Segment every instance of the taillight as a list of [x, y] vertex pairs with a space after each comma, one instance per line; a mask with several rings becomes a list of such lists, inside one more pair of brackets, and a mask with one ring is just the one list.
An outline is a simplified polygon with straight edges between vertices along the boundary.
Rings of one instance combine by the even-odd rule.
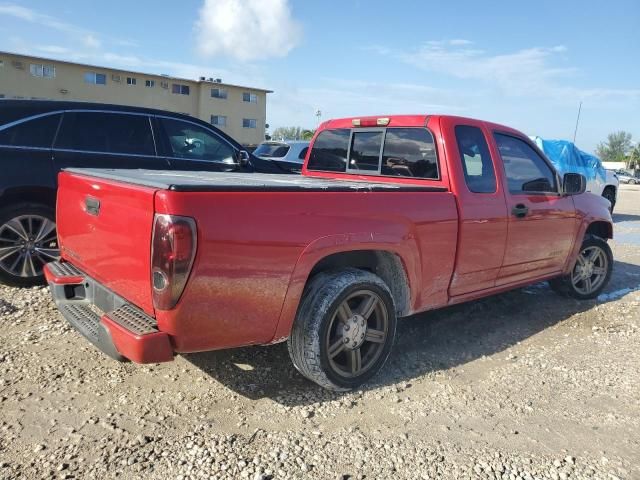
[[194, 218], [162, 214], [156, 214], [154, 221], [151, 260], [153, 300], [155, 308], [162, 310], [169, 310], [176, 305], [185, 287], [195, 258], [197, 243], [197, 232]]

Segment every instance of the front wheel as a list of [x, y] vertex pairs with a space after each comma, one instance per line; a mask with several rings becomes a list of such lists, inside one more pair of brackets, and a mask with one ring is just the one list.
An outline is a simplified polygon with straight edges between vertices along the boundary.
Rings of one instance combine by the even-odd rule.
[[337, 391], [345, 391], [358, 387], [378, 372], [387, 360], [393, 344], [396, 328], [396, 318], [394, 305], [388, 286], [377, 276], [369, 272], [356, 269], [345, 269], [318, 274], [306, 288], [288, 343], [288, 349], [294, 365], [302, 375], [325, 388]]
[[549, 282], [552, 289], [559, 293], [579, 299], [592, 299], [598, 296], [607, 285], [611, 276], [613, 264], [613, 256], [610, 248], [606, 241], [599, 237], [588, 235], [584, 240], [574, 267], [570, 275], [554, 279]]

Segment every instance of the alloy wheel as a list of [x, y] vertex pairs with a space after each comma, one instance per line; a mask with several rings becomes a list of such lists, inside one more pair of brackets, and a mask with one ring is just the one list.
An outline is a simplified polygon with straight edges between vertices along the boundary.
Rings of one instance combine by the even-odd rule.
[[606, 279], [609, 265], [607, 256], [603, 249], [597, 246], [589, 246], [581, 251], [571, 276], [571, 280], [574, 288], [577, 292], [584, 295], [588, 295], [598, 289]]
[[338, 307], [330, 322], [326, 337], [326, 347], [330, 366], [335, 373], [346, 378], [351, 378], [359, 376], [372, 368], [384, 350], [389, 328], [389, 322], [388, 313], [384, 302], [377, 294], [369, 290], [359, 290], [349, 295]]
[[44, 216], [38, 215], [22, 215], [13, 218], [0, 226], [0, 267], [13, 276], [26, 278], [42, 276], [44, 264], [59, 259], [59, 249], [55, 223]]

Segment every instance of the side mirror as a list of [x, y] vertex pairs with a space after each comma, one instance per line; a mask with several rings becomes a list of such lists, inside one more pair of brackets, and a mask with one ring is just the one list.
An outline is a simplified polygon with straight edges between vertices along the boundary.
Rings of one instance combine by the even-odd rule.
[[237, 161], [238, 165], [242, 168], [244, 168], [248, 166], [250, 162], [250, 156], [248, 152], [244, 150], [240, 150], [237, 154]]
[[563, 178], [563, 193], [566, 195], [576, 195], [584, 193], [586, 190], [586, 180], [585, 176], [580, 174], [574, 173], [566, 173]]

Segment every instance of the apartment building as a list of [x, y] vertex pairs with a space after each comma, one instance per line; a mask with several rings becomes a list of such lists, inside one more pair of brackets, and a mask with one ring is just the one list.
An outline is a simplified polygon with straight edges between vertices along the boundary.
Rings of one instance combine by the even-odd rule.
[[198, 81], [162, 75], [150, 74], [17, 54], [0, 51], [0, 98], [68, 100], [130, 105], [161, 109], [190, 115], [212, 123], [244, 145], [255, 146], [265, 139], [266, 117], [266, 97], [269, 90], [223, 83], [221, 79], [201, 77]]

